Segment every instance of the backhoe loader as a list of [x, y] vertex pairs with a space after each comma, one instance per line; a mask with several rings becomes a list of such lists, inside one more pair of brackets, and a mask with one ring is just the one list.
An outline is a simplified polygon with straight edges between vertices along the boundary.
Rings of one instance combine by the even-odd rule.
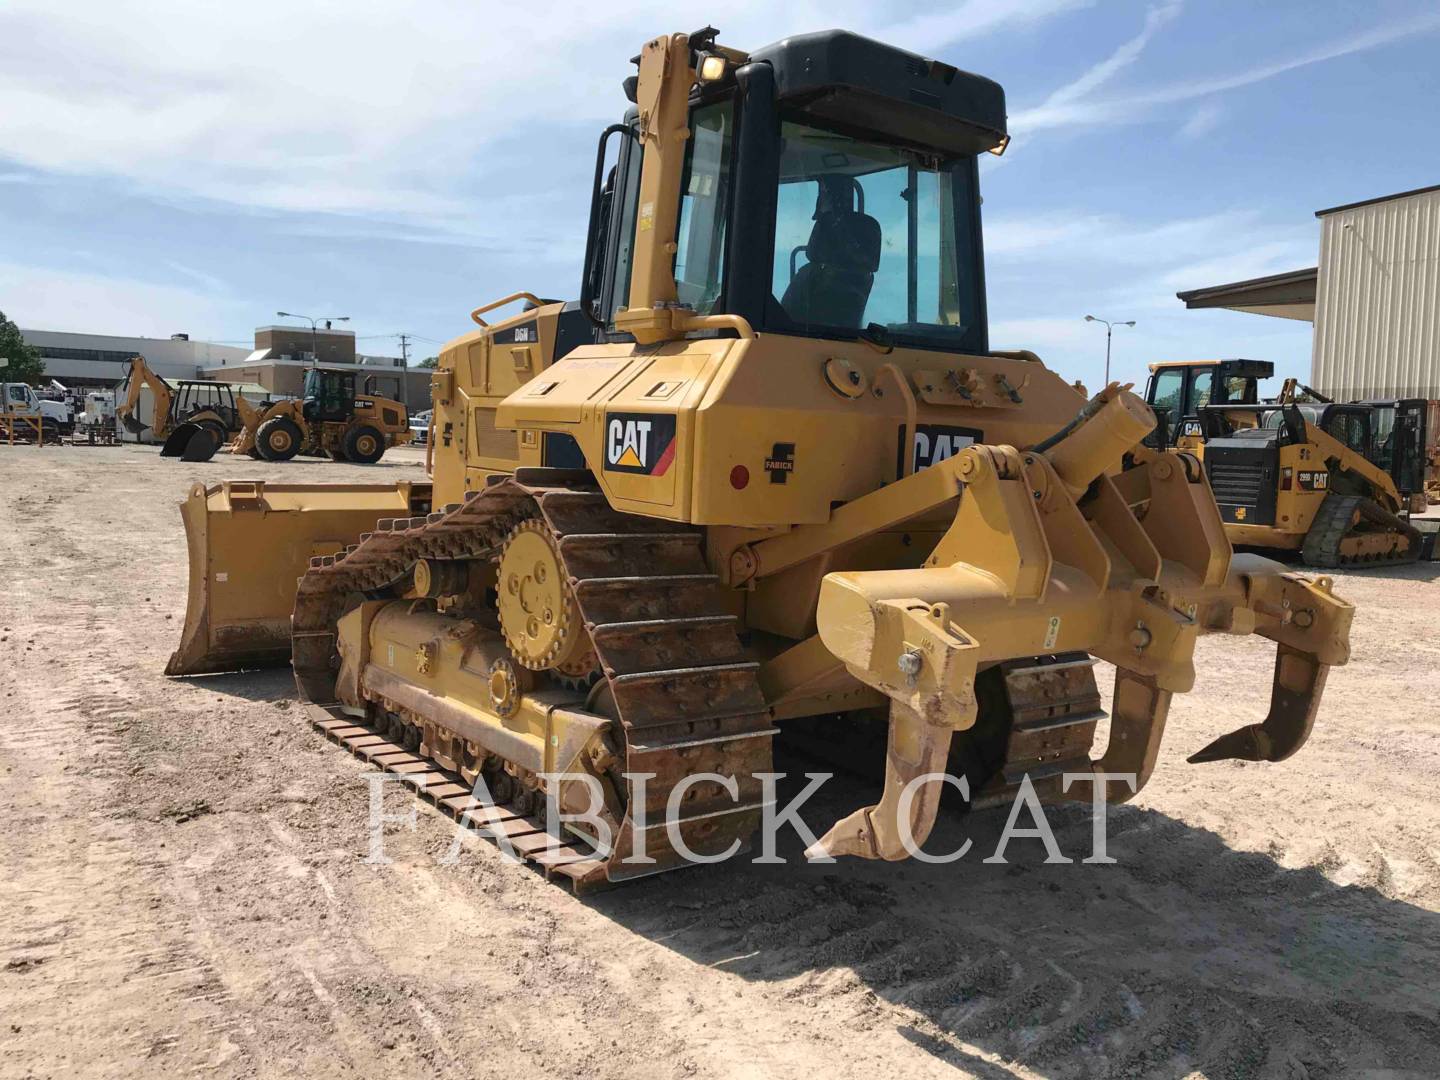
[[[647, 41], [625, 86], [632, 108], [599, 138], [579, 301], [553, 302], [520, 292], [472, 311], [476, 328], [443, 347], [433, 379], [432, 482], [385, 485], [298, 485], [239, 480], [194, 488], [182, 506], [192, 562], [184, 638], [166, 670], [179, 676], [290, 660], [302, 698], [323, 710], [316, 725], [458, 812], [484, 780], [504, 829], [522, 837], [564, 818], [565, 849], [517, 844], [549, 873], [589, 887], [723, 856], [746, 844], [771, 802], [772, 740], [798, 724], [839, 748], [853, 728], [888, 723], [881, 797], [830, 827], [809, 855], [902, 859], [931, 832], [945, 773], [967, 778], [970, 807], [993, 806], [1028, 790], [1047, 800], [1129, 799], [1153, 771], [1172, 694], [1192, 688], [1196, 639], [1203, 633], [1255, 634], [1277, 644], [1269, 715], [1219, 737], [1190, 760], [1282, 761], [1307, 741], [1329, 667], [1346, 662], [1352, 610], [1329, 582], [1232, 552], [1202, 468], [1193, 455], [1141, 446], [1155, 419], [1141, 398], [1113, 383], [1088, 401], [1031, 353], [990, 347], [983, 286], [977, 158], [1008, 144], [1002, 87], [977, 75], [843, 31], [799, 35], [750, 52], [721, 45], [708, 28]], [[1094, 661], [1116, 666], [1108, 747], [1091, 755], [1100, 708]], [[488, 312], [523, 300], [524, 310], [491, 323]]]
[[[180, 380], [173, 386], [150, 367], [143, 357], [137, 356], [130, 361], [130, 370], [115, 390], [116, 416], [129, 432], [140, 437], [148, 428], [155, 440], [162, 442], [161, 456], [179, 457], [188, 462], [207, 461], [240, 427], [239, 397], [230, 383], [201, 380]], [[142, 392], [147, 389], [151, 392], [147, 403]]]
[[259, 407], [240, 401], [241, 428], [228, 450], [269, 461], [286, 461], [300, 454], [368, 464], [378, 462], [387, 448], [408, 443], [412, 438], [405, 406], [397, 401], [367, 393], [355, 394], [353, 372], [313, 368], [306, 372], [303, 399], [282, 399]]

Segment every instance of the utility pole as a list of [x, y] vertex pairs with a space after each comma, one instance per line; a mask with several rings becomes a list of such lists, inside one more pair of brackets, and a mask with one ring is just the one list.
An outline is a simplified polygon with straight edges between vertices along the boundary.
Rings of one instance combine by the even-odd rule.
[[401, 332], [398, 336], [402, 351], [401, 397], [408, 414], [408, 359], [409, 335]]

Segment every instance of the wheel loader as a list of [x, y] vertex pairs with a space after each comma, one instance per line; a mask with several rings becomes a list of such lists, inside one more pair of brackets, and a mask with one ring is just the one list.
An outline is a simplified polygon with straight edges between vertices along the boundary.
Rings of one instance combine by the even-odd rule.
[[[744, 844], [773, 807], [772, 742], [797, 729], [839, 749], [852, 733], [881, 725], [879, 799], [832, 825], [809, 855], [901, 859], [931, 832], [945, 773], [966, 778], [970, 808], [1001, 804], [1026, 790], [1046, 800], [1129, 799], [1154, 769], [1171, 695], [1191, 689], [1201, 633], [1255, 634], [1276, 644], [1269, 714], [1217, 738], [1190, 760], [1282, 761], [1307, 741], [1329, 667], [1346, 662], [1351, 609], [1329, 582], [1232, 552], [1202, 467], [1193, 455], [1142, 447], [1155, 416], [1139, 397], [1113, 384], [1088, 401], [1030, 352], [992, 349], [985, 310], [977, 159], [1008, 144], [1002, 87], [979, 76], [841, 30], [801, 35], [750, 52], [722, 45], [709, 28], [647, 41], [625, 86], [632, 108], [599, 138], [579, 300], [555, 303], [521, 292], [472, 311], [476, 328], [445, 346], [433, 377], [432, 481], [381, 485], [299, 485], [240, 480], [193, 488], [182, 507], [192, 563], [184, 638], [166, 669], [175, 676], [291, 661], [302, 698], [329, 713], [324, 730], [400, 774], [454, 808], [480, 780], [522, 834], [561, 817], [570, 848], [533, 859], [579, 885], [616, 882], [726, 855]], [[1091, 750], [1101, 707], [1092, 665], [1100, 659], [1116, 667], [1108, 745]], [[524, 310], [491, 322], [488, 313], [523, 300]]]
[[333, 460], [369, 464], [379, 461], [387, 448], [411, 442], [407, 409], [400, 402], [368, 393], [355, 394], [354, 373], [313, 367], [306, 372], [303, 399], [283, 399], [258, 407], [240, 402], [241, 428], [228, 450], [273, 462], [287, 461], [302, 453], [311, 456], [328, 456]]
[[[134, 435], [141, 436], [148, 429], [156, 440], [162, 442], [161, 456], [178, 457], [187, 462], [207, 461], [240, 428], [241, 398], [229, 383], [201, 380], [181, 380], [173, 385], [152, 369], [143, 357], [137, 356], [130, 361], [130, 369], [115, 391], [117, 419]], [[147, 403], [142, 392], [147, 389], [151, 392]]]
[[[1274, 367], [1272, 362], [1242, 359], [1169, 361], [1150, 364], [1145, 399], [1157, 415], [1157, 428], [1145, 439], [1146, 445], [1161, 449], [1171, 447], [1198, 453], [1203, 447], [1200, 410], [1209, 406], [1258, 404], [1260, 400], [1258, 382], [1273, 375]], [[1232, 422], [1241, 422], [1245, 414], [1241, 409]]]

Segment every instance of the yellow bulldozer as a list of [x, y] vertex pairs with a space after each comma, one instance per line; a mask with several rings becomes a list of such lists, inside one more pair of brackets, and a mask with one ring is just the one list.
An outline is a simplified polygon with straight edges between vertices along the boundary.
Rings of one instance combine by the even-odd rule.
[[[991, 80], [843, 31], [799, 35], [751, 52], [722, 45], [712, 28], [647, 41], [625, 86], [632, 108], [600, 137], [579, 301], [558, 303], [519, 293], [473, 311], [476, 328], [443, 347], [433, 381], [432, 481], [378, 485], [301, 485], [239, 480], [193, 488], [182, 508], [192, 558], [186, 628], [167, 670], [175, 676], [291, 661], [302, 698], [328, 711], [325, 729], [407, 777], [452, 777], [430, 793], [452, 807], [480, 779], [522, 834], [563, 814], [568, 848], [531, 857], [579, 885], [614, 882], [724, 855], [746, 842], [773, 805], [772, 741], [796, 730], [839, 749], [854, 731], [888, 731], [873, 752], [885, 784], [876, 802], [835, 823], [809, 853], [899, 860], [930, 834], [946, 773], [966, 779], [970, 807], [994, 806], [1028, 790], [1050, 800], [1131, 797], [1153, 771], [1172, 694], [1191, 689], [1200, 634], [1259, 635], [1277, 646], [1270, 712], [1200, 748], [1191, 761], [1286, 759], [1308, 739], [1329, 667], [1346, 662], [1352, 609], [1320, 578], [1232, 552], [1202, 467], [1193, 455], [1141, 446], [1155, 419], [1141, 398], [1113, 384], [1088, 401], [1031, 353], [993, 350], [985, 316], [977, 157], [1007, 146], [1003, 89]], [[1116, 666], [1108, 746], [1091, 752], [1100, 709], [1094, 661]], [[524, 310], [491, 323], [487, 313], [523, 299]]]
[[204, 380], [180, 380], [173, 384], [153, 370], [142, 356], [131, 358], [128, 372], [115, 391], [116, 417], [131, 435], [142, 436], [148, 429], [155, 440], [162, 443], [161, 456], [179, 457], [188, 462], [206, 461], [240, 429], [241, 409], [248, 405], [229, 383]]
[[311, 367], [306, 373], [302, 399], [283, 399], [256, 407], [242, 400], [239, 404], [241, 428], [228, 450], [272, 462], [287, 461], [300, 454], [329, 457], [333, 460], [369, 464], [379, 461], [387, 448], [411, 441], [408, 413], [403, 403], [368, 392], [356, 394], [354, 372]]

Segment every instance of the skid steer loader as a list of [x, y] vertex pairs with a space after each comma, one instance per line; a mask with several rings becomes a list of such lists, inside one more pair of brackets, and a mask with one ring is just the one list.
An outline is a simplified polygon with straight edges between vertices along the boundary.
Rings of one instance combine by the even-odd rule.
[[329, 456], [332, 460], [371, 464], [380, 460], [386, 449], [412, 441], [406, 407], [400, 402], [368, 393], [355, 394], [354, 373], [313, 367], [306, 372], [303, 399], [283, 399], [258, 407], [242, 402], [240, 406], [241, 428], [228, 450], [273, 462], [290, 460], [298, 455]]
[[1418, 399], [1334, 403], [1305, 387], [1300, 395], [1290, 380], [1276, 403], [1235, 408], [1210, 406], [1201, 409], [1204, 465], [1232, 544], [1294, 552], [1309, 566], [1404, 564], [1426, 556], [1427, 538], [1409, 521], [1412, 497], [1425, 491], [1426, 401]]
[[[1154, 768], [1171, 695], [1192, 688], [1199, 634], [1256, 634], [1277, 644], [1270, 713], [1217, 739], [1190, 760], [1284, 760], [1307, 741], [1329, 666], [1346, 662], [1352, 609], [1329, 583], [1231, 550], [1202, 468], [1193, 456], [1140, 446], [1155, 418], [1141, 398], [1113, 384], [1088, 401], [1029, 353], [992, 350], [985, 315], [976, 156], [1006, 147], [1004, 92], [992, 81], [843, 31], [800, 35], [749, 53], [720, 45], [709, 28], [647, 41], [625, 90], [634, 107], [600, 137], [579, 302], [557, 303], [519, 292], [471, 313], [478, 327], [444, 347], [433, 380], [433, 482], [390, 485], [197, 484], [182, 507], [192, 558], [186, 629], [167, 671], [186, 675], [291, 660], [302, 697], [335, 715], [320, 726], [424, 787], [429, 768], [459, 780], [429, 790], [445, 806], [463, 806], [478, 777], [527, 833], [551, 796], [564, 814], [600, 794], [595, 821], [566, 823], [575, 846], [534, 859], [579, 885], [622, 880], [734, 851], [762, 821], [774, 735], [801, 721], [840, 746], [850, 725], [889, 722], [880, 800], [833, 825], [811, 853], [897, 860], [930, 833], [945, 771], [969, 778], [973, 807], [997, 803], [1028, 787], [1047, 799], [1092, 798], [1087, 776], [1112, 800], [1128, 799]], [[1098, 657], [1117, 667], [1109, 746], [1091, 756], [1100, 703], [1091, 666]], [[523, 299], [525, 310], [491, 324], [487, 312]]]

